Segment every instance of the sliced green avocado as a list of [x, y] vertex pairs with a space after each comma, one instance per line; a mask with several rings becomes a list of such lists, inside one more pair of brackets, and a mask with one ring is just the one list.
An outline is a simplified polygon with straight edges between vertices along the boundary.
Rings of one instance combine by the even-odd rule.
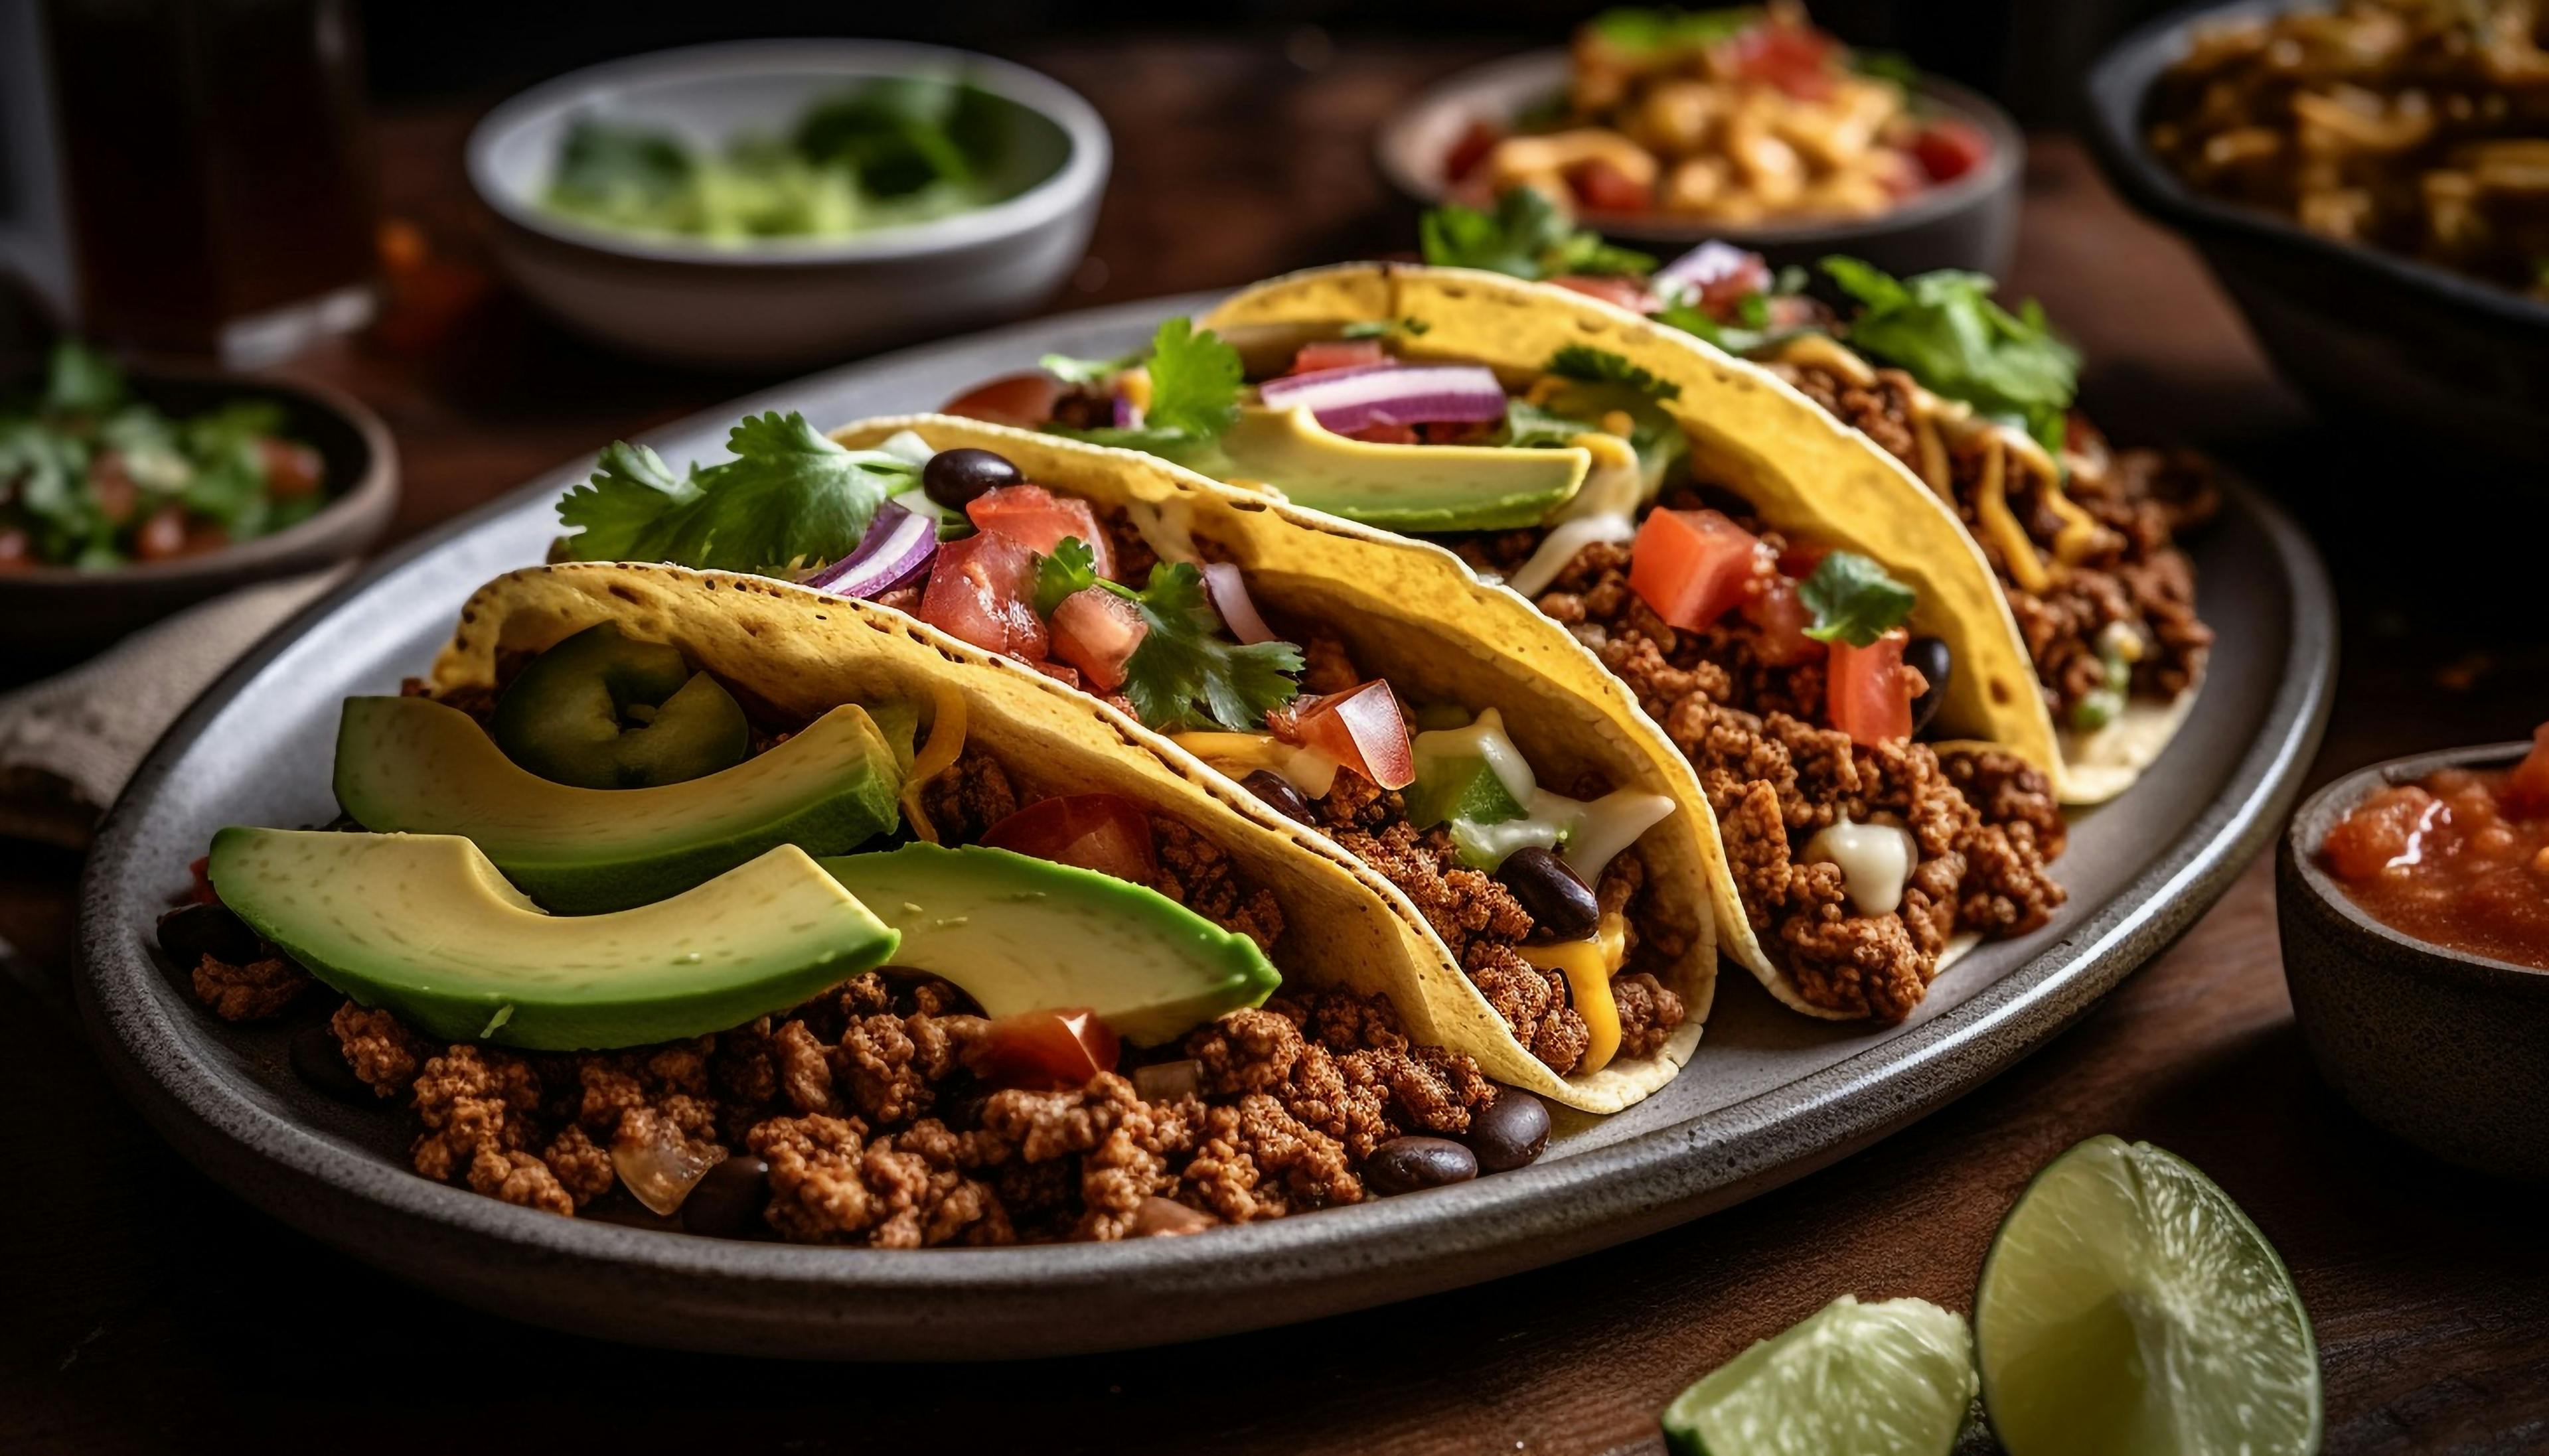
[[1089, 870], [988, 848], [912, 844], [885, 853], [823, 859], [821, 865], [902, 937], [892, 963], [939, 975], [966, 990], [992, 1016], [1049, 1008], [1089, 1008], [1124, 1040], [1139, 1046], [1158, 1045], [1232, 1010], [1259, 1005], [1281, 979], [1252, 940], [1232, 934], [1151, 889]]
[[897, 826], [902, 773], [895, 750], [863, 707], [840, 706], [767, 752], [721, 772], [656, 787], [587, 788], [545, 779], [511, 762], [470, 716], [448, 706], [419, 697], [354, 697], [345, 701], [337, 743], [333, 787], [344, 812], [371, 831], [465, 835], [534, 901], [559, 914], [595, 914], [650, 903], [691, 888], [785, 842], [816, 855], [845, 853]]
[[487, 731], [508, 757], [535, 774], [558, 782], [600, 789], [665, 785], [716, 772], [744, 761], [750, 749], [750, 724], [735, 698], [707, 673], [694, 673], [677, 647], [623, 637], [615, 623], [604, 622], [574, 634], [536, 655], [500, 696]]
[[1228, 459], [1225, 478], [1270, 484], [1295, 503], [1394, 531], [1409, 532], [1517, 528], [1540, 524], [1580, 490], [1592, 460], [1581, 448], [1518, 449], [1506, 447], [1379, 444], [1350, 439], [1321, 427], [1306, 408], [1283, 410], [1250, 408], [1218, 443]]
[[433, 1037], [546, 1050], [608, 1049], [718, 1032], [792, 1006], [893, 957], [898, 938], [800, 849], [785, 845], [685, 893], [640, 908], [589, 917], [551, 917], [525, 899], [466, 838], [232, 828], [215, 836], [208, 873], [221, 902], [321, 980], [364, 1005], [385, 1007]]
[[1420, 829], [1451, 820], [1487, 825], [1521, 817], [1525, 811], [1481, 756], [1446, 759], [1418, 758], [1416, 779], [1406, 792], [1406, 806], [1410, 822]]

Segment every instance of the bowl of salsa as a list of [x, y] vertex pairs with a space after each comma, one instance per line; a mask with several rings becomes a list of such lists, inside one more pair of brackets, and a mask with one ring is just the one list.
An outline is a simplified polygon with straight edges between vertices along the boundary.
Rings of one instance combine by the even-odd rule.
[[2279, 916], [2287, 979], [2306, 1042], [2330, 1086], [2372, 1123], [2455, 1164], [2529, 1181], [2549, 1180], [2549, 723], [2529, 740], [2425, 755], [2373, 766], [2327, 784], [2297, 813], [2278, 855]]

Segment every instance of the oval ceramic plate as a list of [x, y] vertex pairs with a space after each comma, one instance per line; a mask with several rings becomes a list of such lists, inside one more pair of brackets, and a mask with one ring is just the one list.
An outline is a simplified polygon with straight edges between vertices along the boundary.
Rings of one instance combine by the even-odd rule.
[[[413, 1281], [484, 1309], [592, 1335], [706, 1350], [856, 1358], [1012, 1357], [1171, 1342], [1325, 1316], [1507, 1275], [1649, 1233], [1758, 1194], [1868, 1144], [1995, 1074], [2075, 1019], [2209, 906], [2276, 832], [2322, 727], [2332, 676], [2334, 611], [2321, 565], [2283, 514], [2240, 488], [2194, 550], [2219, 643], [2209, 682], [2182, 735], [2135, 789], [2078, 818], [2061, 871], [2072, 900], [2042, 932], [1976, 952], [1941, 978], [1910, 1024], [1883, 1029], [1813, 1022], [1777, 1007], [1747, 975], [1727, 975], [1701, 1046], [1683, 1075], [1648, 1102], [1609, 1120], [1568, 1120], [1539, 1164], [1465, 1185], [1195, 1236], [1120, 1244], [905, 1252], [724, 1241], [556, 1218], [426, 1181], [406, 1168], [404, 1118], [316, 1096], [288, 1070], [288, 1030], [231, 1028], [208, 1017], [150, 948], [151, 926], [219, 826], [319, 824], [334, 817], [327, 768], [341, 697], [388, 690], [424, 668], [475, 585], [540, 557], [553, 532], [552, 500], [590, 467], [579, 461], [416, 544], [281, 629], [228, 674], [155, 749], [99, 835], [84, 887], [82, 1011], [118, 1082], [167, 1138], [209, 1173], [281, 1220]], [[720, 456], [725, 429], [746, 410], [796, 410], [822, 424], [929, 407], [1045, 351], [1107, 357], [1137, 346], [1161, 317], [1210, 306], [1187, 297], [1072, 316], [881, 358], [728, 406], [648, 438], [671, 461]]]

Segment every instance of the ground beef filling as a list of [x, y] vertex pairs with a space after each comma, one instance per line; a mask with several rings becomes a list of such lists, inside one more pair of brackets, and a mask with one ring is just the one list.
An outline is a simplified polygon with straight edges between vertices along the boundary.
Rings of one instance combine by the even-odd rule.
[[[1899, 1022], [1917, 1006], [1936, 972], [1940, 953], [1958, 932], [2011, 936], [2040, 927], [2065, 896], [2045, 867], [2063, 846], [2064, 825], [2044, 774], [2011, 755], [1989, 750], [1941, 754], [1917, 741], [1866, 748], [1819, 724], [1826, 690], [1822, 663], [1770, 666], [1752, 655], [1748, 629], [1733, 619], [1701, 631], [1680, 632], [1660, 620], [1628, 587], [1629, 545], [1602, 543], [1580, 551], [1538, 603], [1596, 652], [1692, 762], [1715, 812], [1751, 928], [1811, 1003], [1852, 1016]], [[1794, 846], [1840, 817], [1897, 823], [1911, 833], [1919, 858], [1896, 913], [1864, 915], [1849, 905], [1838, 865], [1794, 859]], [[1509, 573], [1538, 542], [1533, 532], [1466, 542], [1463, 552], [1484, 569]]]
[[[2214, 636], [2196, 615], [2192, 566], [2174, 543], [2176, 533], [2212, 517], [2219, 498], [2208, 464], [2197, 456], [2143, 449], [2110, 454], [2103, 440], [2075, 422], [2074, 450], [2097, 467], [2075, 470], [2063, 493], [2105, 527], [2096, 549], [2038, 594], [2014, 585], [1999, 545], [1987, 531], [1973, 532], [2002, 582], [2056, 721], [2068, 724], [2073, 708], [2107, 682], [2100, 640], [2111, 624], [2124, 623], [2142, 634], [2145, 651], [2132, 670], [2134, 695], [2170, 700], [2199, 681]], [[1918, 471], [1920, 450], [1909, 412], [1913, 380], [1900, 370], [1879, 370], [1873, 387], [1856, 386], [1820, 367], [1780, 365], [1775, 370], [1828, 410]], [[2011, 507], [2038, 542], [2049, 541], [2060, 526], [2034, 489], [2012, 481]], [[1958, 509], [1970, 528], [1976, 522], [1966, 487], [1981, 478], [1980, 451], [1950, 448], [1949, 471], [1959, 489]]]

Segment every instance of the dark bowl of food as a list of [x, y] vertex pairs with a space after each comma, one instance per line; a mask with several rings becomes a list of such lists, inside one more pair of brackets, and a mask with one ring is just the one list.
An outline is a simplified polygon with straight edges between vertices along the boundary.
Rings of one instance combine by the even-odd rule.
[[2549, 725], [2535, 742], [2491, 745], [2391, 761], [2350, 774], [2319, 790], [2297, 813], [2279, 849], [2279, 918], [2287, 981], [2310, 1051], [2330, 1085], [2373, 1124], [2454, 1164], [2530, 1181], [2549, 1180]]
[[2173, 14], [2127, 36], [2101, 58], [2087, 80], [2091, 142], [2111, 181], [2141, 211], [2186, 234], [2203, 254], [2278, 367], [2332, 420], [2369, 423], [2423, 450], [2538, 466], [2549, 459], [2549, 217], [2537, 202], [2549, 180], [2542, 105], [2487, 78], [2498, 54], [2538, 67], [2545, 59], [2528, 34], [2507, 29], [2513, 7], [2377, 0], [2249, 0]]
[[1839, 251], [1902, 274], [1948, 268], [2005, 272], [2015, 237], [2025, 138], [2008, 116], [1988, 99], [1889, 57], [1854, 51], [1811, 25], [1794, 5], [1727, 11], [1609, 10], [1579, 28], [1569, 49], [1533, 52], [1465, 70], [1434, 86], [1393, 115], [1375, 139], [1379, 163], [1396, 186], [1419, 201], [1488, 207], [1500, 193], [1531, 186], [1559, 201], [1585, 226], [1613, 237], [1665, 246], [1723, 240], [1766, 255], [1775, 264], [1806, 264]]
[[124, 371], [83, 348], [57, 348], [48, 375], [0, 394], [0, 655], [12, 679], [69, 663], [190, 604], [257, 581], [312, 571], [361, 553], [386, 529], [397, 500], [396, 459], [387, 429], [366, 408], [335, 392], [313, 386], [171, 366]]

